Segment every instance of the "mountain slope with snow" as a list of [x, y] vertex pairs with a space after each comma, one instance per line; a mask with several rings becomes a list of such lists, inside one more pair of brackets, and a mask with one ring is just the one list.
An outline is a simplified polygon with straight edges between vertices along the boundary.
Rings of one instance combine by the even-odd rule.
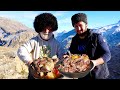
[[[119, 42], [120, 44], [120, 21], [114, 24], [109, 25], [95, 29], [92, 30], [97, 33], [101, 33], [106, 39], [107, 40], [109, 45], [112, 46], [116, 46]], [[63, 42], [64, 47], [66, 47], [67, 46], [68, 48], [71, 41], [71, 39], [75, 34], [75, 30], [74, 29], [66, 33], [64, 33], [64, 34], [57, 37], [56, 37], [62, 44]]]
[[103, 34], [103, 35], [107, 40], [110, 46], [116, 46], [120, 41], [120, 37], [119, 39], [120, 35], [120, 21], [114, 24], [108, 25], [100, 28], [96, 30], [95, 31], [95, 32]]

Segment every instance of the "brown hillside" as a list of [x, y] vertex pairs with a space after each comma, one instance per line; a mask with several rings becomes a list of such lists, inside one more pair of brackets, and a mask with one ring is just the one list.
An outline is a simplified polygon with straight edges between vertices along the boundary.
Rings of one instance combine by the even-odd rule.
[[7, 43], [7, 44], [3, 46], [7, 47], [10, 47], [17, 48], [24, 43], [34, 36], [36, 36], [37, 33], [33, 30], [34, 29], [29, 28], [23, 24], [19, 22], [12, 19], [1, 17], [0, 18], [0, 27], [1, 31], [5, 32], [2, 34], [0, 34], [1, 37], [0, 38], [2, 41], [6, 41]]
[[7, 32], [13, 33], [20, 30], [31, 30], [33, 29], [29, 28], [23, 24], [19, 22], [12, 19], [6, 18], [4, 17], [0, 17], [0, 28], [4, 29], [6, 33]]

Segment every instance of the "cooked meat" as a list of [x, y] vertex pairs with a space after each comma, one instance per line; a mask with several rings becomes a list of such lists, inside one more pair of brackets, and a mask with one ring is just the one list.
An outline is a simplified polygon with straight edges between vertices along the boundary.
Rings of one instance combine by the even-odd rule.
[[58, 68], [65, 72], [70, 72], [72, 73], [77, 72], [81, 72], [87, 70], [89, 67], [90, 61], [89, 57], [85, 54], [81, 55], [76, 54], [72, 54], [71, 57], [68, 58], [64, 60], [63, 61], [60, 67]]
[[[54, 73], [54, 69], [56, 62], [57, 61], [58, 61], [58, 58], [56, 58], [57, 60], [55, 60], [55, 58], [54, 59], [47, 57], [42, 58], [40, 60], [40, 58], [36, 60], [33, 61], [33, 63], [35, 67], [36, 68], [31, 71], [33, 71], [33, 75], [35, 78], [44, 79], [52, 79], [57, 78], [58, 75], [56, 75], [55, 71]], [[58, 74], [60, 73], [56, 73]]]

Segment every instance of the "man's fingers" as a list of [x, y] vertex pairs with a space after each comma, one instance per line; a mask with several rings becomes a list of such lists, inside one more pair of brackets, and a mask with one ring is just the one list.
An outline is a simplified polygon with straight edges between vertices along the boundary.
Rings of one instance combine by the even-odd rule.
[[63, 55], [63, 58], [69, 58], [69, 55]]

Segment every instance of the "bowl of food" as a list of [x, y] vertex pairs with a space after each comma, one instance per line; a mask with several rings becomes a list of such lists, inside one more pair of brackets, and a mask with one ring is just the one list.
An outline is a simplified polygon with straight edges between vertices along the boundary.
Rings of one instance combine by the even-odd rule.
[[63, 75], [70, 78], [83, 78], [84, 77], [92, 70], [93, 66], [94, 66], [92, 61], [90, 61], [88, 56], [84, 54], [83, 55], [73, 54], [72, 53], [71, 57], [68, 58], [63, 60], [56, 63], [56, 67], [58, 67], [59, 72]]
[[36, 60], [34, 60], [30, 67], [30, 72], [35, 79], [57, 79], [62, 77], [64, 75], [60, 74], [60, 73], [58, 69], [56, 67], [55, 69], [56, 60], [52, 58], [46, 57], [42, 57], [44, 58], [40, 58]]

